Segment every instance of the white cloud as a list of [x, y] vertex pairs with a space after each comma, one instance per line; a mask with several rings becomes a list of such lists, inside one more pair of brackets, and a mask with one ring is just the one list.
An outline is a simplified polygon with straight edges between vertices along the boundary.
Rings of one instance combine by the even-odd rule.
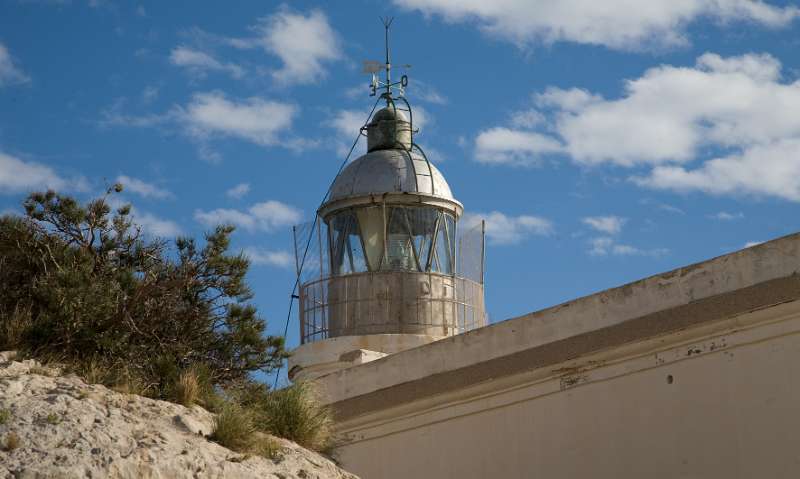
[[687, 26], [700, 18], [708, 17], [723, 23], [734, 21], [746, 21], [774, 28], [787, 26], [799, 13], [796, 7], [779, 7], [755, 0], [608, 0], [603, 2], [579, 0], [493, 0], [394, 0], [394, 4], [410, 10], [418, 10], [427, 15], [438, 15], [448, 22], [465, 22], [474, 23], [487, 34], [513, 42], [520, 46], [533, 43], [550, 43], [564, 41], [600, 45], [615, 49], [636, 50], [686, 45], [689, 41], [686, 34]]
[[657, 209], [671, 213], [679, 214], [681, 215], [685, 215], [686, 213], [681, 209], [672, 205], [668, 204], [659, 204]]
[[722, 211], [710, 216], [715, 219], [722, 221], [731, 221], [744, 218], [744, 214], [740, 212], [736, 213], [730, 213]]
[[502, 245], [519, 243], [526, 237], [530, 235], [546, 236], [553, 233], [553, 224], [545, 218], [530, 215], [510, 216], [497, 211], [486, 213], [465, 213], [461, 220], [461, 227], [466, 230], [475, 226], [483, 219], [486, 223], [486, 237], [494, 244]]
[[12, 85], [24, 84], [29, 82], [30, 78], [21, 70], [15, 65], [10, 53], [4, 44], [0, 43], [0, 87]]
[[264, 146], [280, 144], [279, 133], [289, 129], [298, 111], [298, 107], [292, 104], [252, 97], [243, 101], [229, 100], [220, 92], [196, 93], [186, 108], [178, 115], [192, 136], [203, 139], [215, 135], [236, 137]]
[[623, 96], [609, 100], [584, 90], [549, 88], [534, 97], [535, 111], [545, 115], [547, 123], [530, 130], [512, 130], [500, 127], [481, 132], [476, 141], [476, 158], [480, 161], [519, 164], [521, 155], [532, 156], [561, 152], [580, 165], [610, 164], [630, 168], [650, 168], [646, 174], [636, 173], [630, 179], [643, 187], [681, 191], [699, 191], [720, 195], [774, 196], [800, 202], [800, 115], [800, 81], [782, 81], [780, 62], [768, 54], [750, 54], [725, 58], [710, 52], [698, 57], [693, 67], [661, 66], [649, 69], [640, 77], [626, 82]]
[[[424, 102], [440, 105], [444, 105], [448, 103], [448, 99], [435, 88], [426, 82], [418, 79], [412, 79], [408, 88], [407, 89], [407, 97], [417, 99]], [[364, 91], [364, 89], [360, 87], [359, 92]]]
[[226, 191], [226, 195], [231, 198], [236, 199], [240, 199], [245, 196], [249, 192], [251, 188], [249, 183], [240, 183]]
[[360, 129], [364, 124], [368, 111], [366, 112], [359, 110], [339, 110], [334, 116], [329, 125], [334, 128], [338, 133], [348, 139], [353, 138], [357, 135]]
[[513, 112], [510, 119], [512, 126], [519, 128], [524, 128], [531, 129], [545, 122], [545, 117], [539, 112], [533, 109], [524, 110]]
[[42, 190], [51, 189], [61, 191], [84, 191], [88, 189], [87, 182], [83, 177], [66, 178], [60, 175], [51, 167], [31, 161], [24, 161], [16, 157], [0, 152], [0, 193], [12, 194], [29, 192], [35, 190]]
[[540, 133], [496, 127], [480, 132], [475, 141], [476, 149], [475, 156], [479, 162], [491, 164], [537, 165], [543, 156], [561, 151], [562, 147], [559, 142], [552, 138]]
[[166, 238], [173, 238], [180, 235], [182, 231], [179, 225], [173, 221], [161, 218], [150, 213], [139, 211], [133, 208], [130, 215], [132, 219], [133, 223], [140, 225], [144, 233], [152, 236]]
[[759, 245], [764, 243], [764, 241], [747, 241], [743, 247], [744, 248], [748, 248]]
[[324, 63], [342, 58], [338, 35], [330, 25], [325, 14], [319, 10], [311, 10], [308, 15], [293, 12], [285, 7], [273, 15], [261, 19], [253, 29], [258, 37], [243, 39], [233, 39], [228, 42], [232, 45], [241, 48], [250, 48], [259, 47], [281, 59], [283, 66], [279, 69], [272, 72], [273, 77], [278, 83], [287, 84], [293, 82], [303, 84], [318, 82], [327, 75]]
[[252, 247], [244, 248], [244, 253], [254, 265], [262, 265], [275, 266], [283, 268], [289, 268], [294, 266], [294, 258], [292, 254], [286, 251], [280, 250], [266, 250]]
[[654, 168], [649, 175], [644, 177], [638, 176], [632, 179], [639, 185], [659, 189], [666, 189], [685, 192], [694, 190], [717, 195], [737, 195], [748, 194], [758, 196], [774, 196], [793, 201], [800, 201], [800, 138], [779, 140], [774, 143], [747, 147], [742, 153], [713, 159], [703, 163], [699, 168], [689, 169], [678, 166], [661, 166]]
[[599, 232], [611, 235], [615, 235], [621, 232], [623, 226], [628, 219], [612, 215], [610, 216], [599, 216], [582, 218], [582, 222]]
[[594, 256], [606, 256], [610, 255], [619, 256], [643, 256], [658, 257], [668, 254], [669, 250], [665, 248], [657, 248], [648, 250], [644, 250], [627, 244], [618, 243], [616, 240], [610, 237], [597, 237], [589, 240], [589, 247], [588, 254]]
[[793, 113], [800, 104], [800, 83], [781, 84], [777, 60], [770, 56], [749, 54], [740, 57], [722, 58], [715, 54], [707, 53], [698, 58], [694, 68], [663, 66], [650, 69], [640, 78], [626, 82], [625, 95], [617, 100], [596, 99], [577, 104], [566, 93], [559, 99], [557, 89], [548, 89], [547, 98], [539, 97], [540, 104], [555, 109], [553, 126], [565, 144], [565, 149], [573, 159], [583, 164], [614, 163], [622, 166], [690, 162], [703, 146], [742, 147], [771, 142], [800, 132], [800, 119]]
[[244, 76], [245, 70], [240, 66], [234, 63], [222, 63], [210, 54], [206, 52], [184, 46], [178, 46], [171, 51], [170, 58], [170, 62], [175, 65], [186, 68], [193, 74], [198, 76], [202, 76], [209, 71], [221, 71], [226, 72], [232, 77], [237, 79]]
[[269, 232], [274, 231], [279, 228], [292, 226], [300, 222], [302, 217], [301, 211], [289, 205], [273, 200], [254, 204], [248, 210], [244, 211], [233, 209], [216, 209], [208, 211], [196, 210], [194, 216], [197, 221], [207, 226], [215, 226], [219, 224], [231, 224], [249, 231], [259, 230]]
[[146, 198], [151, 198], [162, 199], [171, 197], [172, 193], [164, 189], [136, 178], [134, 178], [124, 175], [117, 176], [116, 182], [121, 183], [126, 191], [134, 193]]
[[146, 87], [141, 94], [142, 102], [146, 104], [152, 103], [159, 95], [159, 88], [151, 85]]

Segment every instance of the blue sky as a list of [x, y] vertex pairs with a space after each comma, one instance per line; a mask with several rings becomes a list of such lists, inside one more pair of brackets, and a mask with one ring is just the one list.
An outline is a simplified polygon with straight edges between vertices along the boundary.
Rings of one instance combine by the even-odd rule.
[[[0, 211], [16, 211], [27, 191], [52, 187], [87, 199], [118, 179], [126, 184], [125, 199], [134, 205], [137, 220], [161, 236], [200, 235], [219, 220], [238, 224], [234, 247], [248, 251], [254, 261], [250, 276], [256, 302], [273, 332], [282, 332], [293, 275], [290, 226], [310, 219], [372, 103], [361, 61], [381, 58], [384, 38], [379, 15], [395, 15], [392, 36], [394, 64], [411, 63], [408, 96], [423, 122], [417, 141], [431, 154], [469, 214], [489, 219], [486, 286], [489, 317], [498, 321], [793, 232], [800, 197], [800, 89], [797, 51], [800, 10], [791, 3], [738, 0], [610, 0], [606, 2], [511, 0], [416, 0], [325, 2], [149, 2], [0, 0]], [[293, 317], [288, 344], [297, 345], [297, 323]]]

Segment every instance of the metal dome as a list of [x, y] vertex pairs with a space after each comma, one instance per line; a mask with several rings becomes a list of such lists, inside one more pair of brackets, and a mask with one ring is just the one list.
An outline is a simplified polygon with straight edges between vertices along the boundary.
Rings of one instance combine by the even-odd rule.
[[407, 197], [404, 202], [438, 203], [460, 215], [463, 207], [453, 196], [449, 186], [441, 172], [417, 152], [410, 152], [400, 149], [383, 149], [369, 152], [349, 164], [339, 175], [333, 184], [329, 198], [321, 210], [332, 211], [335, 203], [362, 203], [358, 199], [369, 200], [370, 198], [403, 195]]

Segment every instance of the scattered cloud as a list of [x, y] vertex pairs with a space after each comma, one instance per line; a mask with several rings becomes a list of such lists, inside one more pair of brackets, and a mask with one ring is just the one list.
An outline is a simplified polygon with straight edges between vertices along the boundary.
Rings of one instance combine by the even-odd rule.
[[369, 111], [353, 110], [340, 110], [334, 114], [333, 118], [330, 123], [330, 126], [334, 128], [339, 134], [346, 138], [355, 138], [366, 119], [366, 115]]
[[283, 7], [275, 14], [260, 19], [252, 29], [257, 36], [240, 39], [229, 39], [229, 44], [239, 48], [260, 48], [270, 54], [277, 56], [283, 63], [282, 67], [272, 72], [273, 78], [280, 84], [296, 83], [301, 84], [315, 83], [326, 77], [327, 71], [324, 64], [342, 58], [339, 36], [330, 25], [326, 16], [321, 10], [313, 9], [306, 15]]
[[593, 238], [589, 240], [589, 247], [588, 254], [594, 256], [642, 256], [659, 257], [668, 254], [669, 250], [665, 248], [660, 248], [645, 250], [627, 244], [619, 243], [613, 238], [605, 236]]
[[479, 133], [475, 141], [475, 157], [479, 162], [487, 164], [508, 164], [522, 166], [535, 166], [539, 164], [543, 156], [561, 151], [562, 147], [558, 141], [548, 136], [536, 132], [516, 130], [502, 127], [495, 127]]
[[8, 194], [25, 193], [30, 191], [51, 189], [61, 191], [87, 191], [88, 183], [86, 179], [82, 177], [67, 178], [59, 174], [51, 167], [32, 161], [25, 161], [12, 155], [0, 152], [0, 194]]
[[141, 17], [146, 17], [147, 15], [147, 13], [145, 7], [141, 5], [138, 5], [136, 9], [136, 14]]
[[687, 26], [701, 18], [711, 18], [724, 25], [733, 21], [744, 21], [771, 28], [784, 27], [791, 23], [800, 13], [795, 6], [779, 7], [757, 0], [650, 0], [646, 2], [627, 0], [616, 0], [601, 2], [589, 2], [582, 0], [497, 0], [490, 2], [479, 0], [393, 0], [395, 5], [410, 10], [417, 10], [428, 16], [439, 16], [449, 23], [475, 23], [485, 34], [512, 42], [520, 47], [539, 43], [572, 42], [604, 46], [612, 49], [636, 50], [682, 46], [689, 44]]
[[[643, 187], [683, 192], [698, 191], [716, 195], [772, 196], [800, 202], [800, 118], [796, 113], [800, 107], [800, 81], [787, 82], [781, 78], [781, 62], [767, 54], [749, 54], [725, 58], [711, 52], [699, 56], [691, 68], [663, 65], [649, 69], [639, 78], [626, 81], [623, 96], [610, 100], [585, 90], [550, 88], [533, 96], [534, 107], [529, 113], [531, 119], [542, 113], [546, 119], [543, 125], [528, 120], [525, 128], [511, 129], [498, 126], [481, 132], [476, 139], [476, 159], [488, 163], [535, 164], [537, 157], [549, 154], [563, 154], [578, 164], [588, 166], [607, 165], [648, 170], [631, 176], [631, 181]], [[515, 124], [523, 125], [528, 118], [522, 114]]]
[[676, 214], [683, 215], [687, 214], [683, 210], [679, 208], [669, 204], [662, 203], [657, 206], [660, 210]]
[[229, 100], [222, 92], [196, 93], [186, 108], [181, 110], [180, 116], [191, 135], [195, 137], [205, 139], [212, 136], [226, 136], [244, 139], [263, 146], [268, 146], [280, 143], [279, 133], [288, 129], [291, 125], [298, 111], [298, 107], [294, 104], [265, 100], [254, 96], [243, 101]]
[[274, 266], [284, 268], [290, 268], [294, 266], [294, 258], [292, 254], [283, 250], [268, 250], [252, 247], [244, 248], [244, 253], [253, 265], [261, 265]]
[[142, 231], [152, 236], [164, 238], [173, 238], [181, 235], [182, 231], [179, 225], [173, 221], [161, 218], [155, 215], [132, 208], [130, 215], [134, 223], [142, 226]]
[[23, 72], [20, 68], [16, 66], [10, 53], [4, 44], [0, 43], [0, 87], [23, 84], [30, 82], [29, 76]]
[[244, 76], [245, 72], [244, 68], [234, 63], [224, 63], [218, 60], [209, 53], [196, 49], [183, 46], [178, 46], [171, 51], [170, 58], [170, 62], [174, 65], [186, 68], [194, 76], [202, 77], [210, 71], [220, 71], [228, 73], [231, 77], [238, 79]]
[[646, 176], [636, 176], [632, 178], [635, 183], [649, 188], [671, 190], [680, 192], [699, 191], [716, 195], [737, 195], [748, 194], [756, 196], [773, 196], [796, 202], [800, 201], [800, 138], [778, 140], [771, 144], [746, 146], [743, 152], [708, 160], [696, 169], [688, 169], [678, 166], [660, 166], [655, 168]]
[[249, 192], [251, 188], [249, 183], [240, 183], [226, 191], [226, 196], [235, 199], [240, 199], [245, 196]]
[[487, 213], [465, 213], [461, 220], [462, 227], [466, 230], [478, 224], [484, 219], [486, 223], [486, 236], [493, 244], [504, 245], [519, 243], [529, 235], [546, 236], [553, 233], [553, 226], [551, 221], [541, 217], [529, 215], [510, 216], [498, 211], [494, 211]]
[[196, 210], [193, 216], [197, 221], [207, 226], [215, 226], [221, 224], [229, 224], [250, 231], [259, 231], [271, 232], [283, 227], [288, 227], [300, 223], [302, 216], [301, 211], [289, 205], [273, 200], [254, 204], [245, 211], [233, 209], [216, 209], [208, 211]]
[[747, 241], [743, 247], [744, 248], [748, 248], [759, 245], [764, 243], [764, 241]]
[[217, 138], [236, 138], [248, 141], [261, 146], [281, 146], [295, 150], [300, 150], [314, 146], [314, 143], [303, 139], [286, 136], [300, 108], [295, 104], [254, 97], [243, 99], [229, 99], [222, 91], [195, 93], [187, 105], [175, 106], [162, 114], [130, 115], [123, 112], [124, 99], [116, 101], [112, 107], [103, 112], [99, 125], [103, 127], [117, 126], [146, 128], [170, 126], [174, 127], [198, 143], [198, 153], [202, 158], [215, 162], [220, 159], [219, 154], [209, 147], [206, 143]]
[[[410, 98], [417, 99], [423, 102], [439, 105], [444, 105], [448, 103], [448, 99], [434, 87], [426, 82], [418, 79], [412, 79], [407, 90], [408, 92], [407, 96]], [[366, 90], [363, 88], [359, 88], [359, 93]]]
[[151, 85], [146, 87], [141, 94], [142, 103], [149, 104], [156, 100], [159, 94], [159, 88]]
[[137, 194], [146, 198], [165, 199], [173, 196], [171, 192], [159, 187], [136, 178], [130, 177], [125, 175], [121, 175], [116, 178], [116, 182], [122, 184], [125, 191]]
[[744, 218], [744, 214], [740, 212], [736, 213], [731, 213], [722, 211], [710, 216], [711, 218], [716, 219], [722, 221], [732, 221]]
[[512, 126], [516, 128], [524, 128], [531, 129], [545, 122], [545, 117], [539, 112], [530, 108], [529, 110], [524, 110], [513, 112], [510, 119]]
[[581, 221], [596, 231], [610, 235], [615, 235], [621, 232], [623, 226], [628, 219], [612, 215], [610, 216], [604, 216], [584, 217]]

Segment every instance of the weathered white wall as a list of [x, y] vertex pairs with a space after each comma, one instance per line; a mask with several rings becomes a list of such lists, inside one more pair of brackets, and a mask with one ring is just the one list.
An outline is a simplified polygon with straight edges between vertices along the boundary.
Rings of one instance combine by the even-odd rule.
[[364, 478], [505, 478], [530, 477], [553, 478], [790, 478], [800, 477], [800, 301], [770, 307], [667, 336], [640, 342], [557, 365], [411, 403], [351, 418], [339, 425], [348, 438], [338, 451], [344, 467]]
[[800, 476], [800, 233], [516, 318], [327, 374], [316, 379], [336, 412], [341, 441], [337, 451], [345, 467], [365, 478], [489, 478], [494, 477], [591, 478], [794, 478]]

